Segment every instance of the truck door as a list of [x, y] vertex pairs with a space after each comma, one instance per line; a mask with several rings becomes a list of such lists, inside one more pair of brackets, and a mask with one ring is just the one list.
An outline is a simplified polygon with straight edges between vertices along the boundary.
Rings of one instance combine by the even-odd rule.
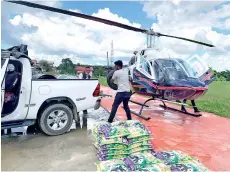
[[9, 58], [4, 59], [3, 57], [1, 60], [1, 111], [4, 103], [5, 89], [5, 75], [7, 67], [9, 60]]
[[196, 55], [189, 57], [187, 60], [188, 64], [189, 63], [196, 73], [196, 75], [200, 80], [200, 81], [204, 82], [208, 84], [212, 83], [210, 82], [208, 82], [213, 80], [212, 77], [214, 74], [214, 72], [202, 61], [198, 55]]

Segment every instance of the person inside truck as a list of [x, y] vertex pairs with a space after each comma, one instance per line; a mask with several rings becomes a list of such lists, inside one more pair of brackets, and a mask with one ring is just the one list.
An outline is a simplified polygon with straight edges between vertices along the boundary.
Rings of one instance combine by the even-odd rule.
[[5, 79], [5, 96], [3, 112], [5, 115], [5, 113], [9, 113], [15, 104], [16, 100], [16, 98], [15, 93], [17, 88], [16, 87], [19, 81], [19, 74], [20, 73], [16, 72], [15, 67], [13, 64], [9, 64], [7, 68], [7, 71]]
[[83, 75], [82, 79], [87, 79], [87, 77], [86, 68], [83, 73]]
[[5, 90], [11, 92], [9, 91], [13, 91], [18, 82], [19, 79], [18, 74], [15, 70], [15, 66], [13, 64], [9, 64], [7, 68], [7, 71], [5, 81]]

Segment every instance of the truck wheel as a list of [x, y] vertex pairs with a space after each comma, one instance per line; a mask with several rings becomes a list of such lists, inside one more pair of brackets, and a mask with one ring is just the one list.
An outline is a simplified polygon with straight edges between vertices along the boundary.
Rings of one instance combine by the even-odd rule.
[[67, 106], [63, 104], [54, 104], [49, 106], [42, 112], [42, 113], [38, 120], [38, 122], [39, 126], [44, 133], [51, 136], [59, 135], [67, 132], [70, 128], [72, 124], [73, 120], [73, 114], [71, 109]]
[[112, 72], [111, 70], [107, 76], [107, 82], [108, 86], [114, 90], [117, 90], [118, 88], [117, 84], [112, 83], [111, 80], [113, 75], [115, 71], [116, 70], [112, 70]]

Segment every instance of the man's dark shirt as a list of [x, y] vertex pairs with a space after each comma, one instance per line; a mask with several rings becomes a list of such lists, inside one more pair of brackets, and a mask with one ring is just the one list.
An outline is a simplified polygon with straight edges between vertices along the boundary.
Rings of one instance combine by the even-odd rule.
[[8, 91], [12, 91], [16, 84], [17, 84], [18, 80], [18, 76], [17, 72], [11, 72], [13, 73], [8, 73], [6, 74], [5, 85], [5, 90]]

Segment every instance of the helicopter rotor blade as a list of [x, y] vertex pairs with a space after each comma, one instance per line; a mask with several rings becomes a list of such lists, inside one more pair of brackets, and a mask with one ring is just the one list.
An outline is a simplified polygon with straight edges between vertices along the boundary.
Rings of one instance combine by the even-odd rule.
[[71, 16], [73, 16], [90, 20], [103, 23], [109, 25], [115, 26], [121, 28], [137, 32], [145, 33], [145, 34], [157, 36], [162, 36], [174, 38], [183, 40], [199, 44], [204, 45], [210, 47], [214, 47], [214, 45], [209, 44], [193, 40], [185, 38], [174, 36], [163, 34], [155, 32], [149, 32], [148, 30], [127, 25], [109, 20], [84, 14], [66, 10], [61, 9], [44, 5], [34, 3], [25, 1], [19, 1], [7, 0], [3, 0], [7, 2], [23, 5], [29, 7], [41, 9], [54, 12], [63, 14]]
[[73, 16], [90, 20], [100, 22], [105, 24], [114, 26], [125, 29], [129, 30], [143, 33], [147, 31], [147, 30], [139, 28], [134, 27], [120, 23], [105, 19], [84, 14], [71, 11], [61, 9], [44, 5], [39, 4], [25, 1], [20, 1], [4, 0], [7, 2], [18, 4], [30, 7], [35, 8], [41, 9], [54, 12], [63, 14]]
[[206, 46], [211, 47], [216, 47], [213, 45], [209, 44], [194, 40], [193, 40], [186, 38], [174, 36], [162, 34], [161, 33], [157, 33], [158, 36], [162, 36], [167, 37], [179, 39], [187, 41], [192, 42]]

